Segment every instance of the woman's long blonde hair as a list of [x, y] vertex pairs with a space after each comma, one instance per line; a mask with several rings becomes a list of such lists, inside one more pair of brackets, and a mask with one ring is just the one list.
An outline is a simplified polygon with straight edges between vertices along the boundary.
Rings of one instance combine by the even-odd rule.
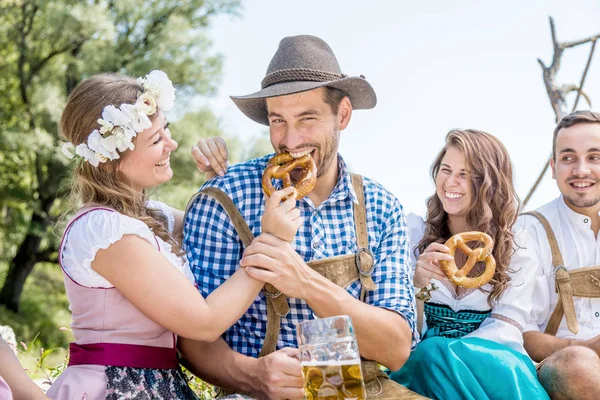
[[[101, 163], [96, 167], [85, 161], [79, 161], [72, 170], [70, 199], [72, 204], [69, 213], [86, 204], [95, 204], [112, 209], [122, 214], [142, 221], [160, 238], [171, 245], [174, 253], [181, 254], [181, 246], [168, 231], [166, 217], [162, 212], [147, 208], [148, 195], [145, 190], [141, 192], [133, 187], [119, 172], [119, 164], [129, 155], [130, 150], [121, 153], [121, 158]], [[110, 105], [119, 106], [126, 103], [131, 104], [136, 102], [138, 94], [143, 92], [143, 88], [135, 79], [111, 74], [100, 74], [85, 80], [74, 89], [69, 97], [61, 118], [60, 127], [61, 135], [75, 146], [85, 142], [92, 131], [99, 128], [98, 121], [105, 106]]]
[[[514, 238], [511, 229], [517, 218], [520, 208], [520, 201], [514, 189], [512, 166], [507, 150], [501, 142], [494, 136], [481, 131], [468, 129], [469, 130], [451, 130], [446, 137], [446, 143], [433, 163], [431, 169], [431, 175], [435, 183], [444, 156], [449, 147], [455, 147], [465, 155], [467, 173], [471, 183], [473, 198], [466, 220], [469, 230], [485, 232], [494, 239], [493, 255], [497, 264], [495, 273], [491, 281], [492, 288], [487, 299], [490, 306], [499, 298], [509, 285], [510, 277], [507, 272], [514, 249]], [[421, 253], [433, 242], [443, 243], [452, 236], [448, 223], [448, 217], [436, 192], [428, 201], [428, 209], [424, 235], [414, 251]]]

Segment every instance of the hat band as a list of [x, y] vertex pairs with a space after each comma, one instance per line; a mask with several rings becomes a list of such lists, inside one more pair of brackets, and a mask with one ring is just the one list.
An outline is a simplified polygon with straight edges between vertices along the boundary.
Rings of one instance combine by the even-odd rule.
[[263, 89], [274, 84], [285, 82], [302, 81], [323, 82], [327, 82], [341, 79], [347, 76], [346, 75], [305, 68], [294, 68], [290, 69], [284, 69], [275, 71], [267, 75], [261, 82], [261, 88]]

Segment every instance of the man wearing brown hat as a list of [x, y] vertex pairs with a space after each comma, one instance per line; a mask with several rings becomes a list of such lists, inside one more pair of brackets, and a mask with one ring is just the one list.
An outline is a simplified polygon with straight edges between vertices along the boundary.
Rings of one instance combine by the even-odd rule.
[[[303, 222], [291, 243], [261, 232], [261, 218], [266, 200], [261, 185], [262, 173], [273, 154], [231, 167], [224, 175], [208, 181], [187, 206], [184, 240], [188, 257], [200, 291], [206, 297], [239, 267], [246, 267], [250, 275], [268, 283], [247, 313], [216, 342], [207, 344], [182, 339], [180, 347], [192, 370], [211, 383], [261, 398], [276, 399], [302, 399], [304, 394], [295, 333], [296, 324], [305, 320], [345, 314], [352, 317], [361, 355], [395, 370], [403, 365], [417, 339], [413, 309], [414, 297], [405, 217], [399, 202], [390, 192], [372, 180], [350, 173], [338, 151], [340, 133], [349, 123], [354, 109], [371, 109], [377, 104], [373, 87], [362, 77], [348, 77], [342, 73], [331, 48], [320, 38], [305, 35], [284, 38], [270, 63], [260, 91], [250, 95], [231, 98], [241, 111], [254, 121], [269, 126], [271, 143], [277, 153], [287, 152], [294, 158], [310, 154], [317, 166], [316, 186], [306, 197], [297, 201]], [[398, 388], [390, 388], [394, 383], [382, 376], [375, 362], [362, 364], [369, 398], [399, 398]]]

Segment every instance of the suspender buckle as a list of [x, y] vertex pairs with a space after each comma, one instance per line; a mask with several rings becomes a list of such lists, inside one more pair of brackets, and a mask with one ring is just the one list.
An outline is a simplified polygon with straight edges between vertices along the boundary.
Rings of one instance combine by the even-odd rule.
[[565, 266], [560, 265], [556, 267], [555, 268], [555, 283], [558, 290], [558, 284], [570, 281], [570, 276], [568, 271]]
[[[355, 255], [355, 262], [360, 274], [364, 276], [371, 276], [375, 266], [373, 254], [369, 248], [361, 247], [363, 248], [359, 248]], [[361, 259], [361, 254], [364, 253], [368, 256], [368, 261], [371, 265], [367, 266], [366, 263], [363, 267], [363, 259]]]

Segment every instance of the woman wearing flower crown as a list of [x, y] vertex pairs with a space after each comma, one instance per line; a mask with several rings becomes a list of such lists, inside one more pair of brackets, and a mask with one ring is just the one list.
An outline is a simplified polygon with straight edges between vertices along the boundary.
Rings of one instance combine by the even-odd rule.
[[[71, 196], [75, 203], [83, 205], [67, 225], [58, 253], [72, 313], [72, 330], [76, 341], [70, 345], [69, 366], [48, 391], [48, 396], [57, 399], [196, 399], [179, 369], [176, 347], [177, 335], [204, 341], [214, 341], [243, 314], [258, 294], [263, 284], [249, 277], [242, 268], [205, 300], [193, 285], [194, 280], [180, 245], [175, 239], [182, 231], [183, 213], [158, 202], [148, 200], [146, 190], [170, 180], [173, 174], [169, 164], [169, 154], [177, 149], [177, 143], [172, 138], [163, 112], [172, 109], [175, 89], [163, 71], [153, 71], [144, 78], [136, 80], [112, 75], [99, 75], [84, 81], [71, 93], [61, 119], [61, 132], [68, 141], [62, 149], [74, 161]], [[296, 230], [299, 222], [293, 215], [274, 211], [286, 190], [274, 194], [267, 204], [265, 215], [273, 214], [278, 221], [277, 230]]]

